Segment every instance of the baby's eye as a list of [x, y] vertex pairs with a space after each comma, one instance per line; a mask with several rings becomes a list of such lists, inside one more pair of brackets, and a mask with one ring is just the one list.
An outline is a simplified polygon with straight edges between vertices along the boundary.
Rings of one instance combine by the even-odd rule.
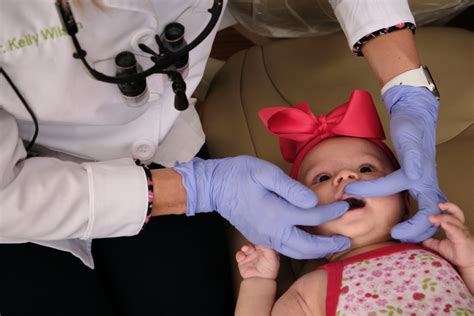
[[371, 165], [364, 165], [360, 167], [359, 172], [364, 173], [374, 172], [375, 170], [375, 168]]
[[314, 180], [313, 181], [314, 184], [319, 183], [326, 181], [330, 179], [330, 176], [326, 174], [321, 174], [317, 176], [316, 176]]

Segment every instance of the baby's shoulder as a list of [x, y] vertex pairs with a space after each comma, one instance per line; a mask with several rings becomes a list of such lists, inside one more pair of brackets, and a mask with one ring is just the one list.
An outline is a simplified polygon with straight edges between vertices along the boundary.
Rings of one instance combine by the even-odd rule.
[[327, 272], [321, 269], [317, 269], [306, 274], [301, 277], [294, 283], [292, 287], [298, 292], [300, 297], [312, 312], [311, 315], [325, 315], [325, 303], [326, 299], [327, 279]]

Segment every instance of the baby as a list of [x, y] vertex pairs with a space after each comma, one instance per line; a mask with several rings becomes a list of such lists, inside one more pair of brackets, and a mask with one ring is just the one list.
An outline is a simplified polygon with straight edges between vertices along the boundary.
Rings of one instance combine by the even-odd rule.
[[345, 235], [352, 239], [352, 247], [345, 251], [333, 254], [327, 258], [329, 263], [301, 277], [275, 303], [276, 279], [279, 267], [279, 256], [274, 250], [246, 244], [235, 254], [242, 279], [235, 315], [249, 316], [260, 315], [282, 315], [286, 316], [311, 315], [474, 315], [474, 238], [465, 226], [463, 212], [453, 203], [438, 204], [443, 214], [430, 216], [430, 220], [434, 225], [442, 227], [446, 234], [446, 240], [429, 239], [423, 242], [423, 246], [395, 242], [390, 235], [391, 228], [402, 220], [408, 209], [408, 196], [404, 193], [384, 197], [360, 198], [352, 197], [344, 193], [345, 186], [352, 181], [377, 179], [386, 175], [399, 168], [398, 162], [388, 147], [382, 142], [384, 134], [370, 95], [364, 91], [354, 91], [349, 102], [338, 107], [325, 116], [315, 117], [306, 103], [290, 108], [264, 108], [259, 114], [266, 127], [280, 138], [281, 151], [285, 159], [293, 164], [290, 175], [311, 188], [318, 195], [320, 205], [344, 199], [350, 206], [349, 211], [339, 218], [315, 227], [305, 228], [319, 235]]

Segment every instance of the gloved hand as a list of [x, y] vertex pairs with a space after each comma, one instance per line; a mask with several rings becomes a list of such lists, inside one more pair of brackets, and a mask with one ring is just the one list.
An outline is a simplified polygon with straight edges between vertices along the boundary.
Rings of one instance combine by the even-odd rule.
[[314, 226], [336, 218], [344, 214], [348, 208], [348, 204], [342, 201], [333, 204], [315, 207], [318, 201], [316, 195], [308, 188], [288, 176], [280, 169], [268, 162], [249, 156], [211, 160], [204, 160], [196, 158], [187, 163], [177, 165], [173, 168], [182, 175], [185, 188], [187, 192], [187, 216], [202, 212], [209, 212], [215, 210], [232, 224], [248, 239], [255, 244], [274, 249], [288, 256], [299, 259], [310, 258], [318, 258], [334, 252], [341, 251], [350, 247], [350, 239], [342, 236], [325, 237], [312, 235], [300, 229], [296, 225]]
[[396, 153], [402, 168], [385, 177], [370, 181], [353, 182], [345, 187], [345, 193], [364, 197], [390, 195], [405, 190], [409, 190], [410, 195], [417, 200], [420, 210], [412, 218], [393, 227], [391, 234], [393, 238], [406, 242], [420, 242], [432, 236], [438, 230], [428, 221], [428, 216], [441, 213], [437, 203], [447, 201], [446, 197], [440, 190], [436, 171], [435, 152], [436, 122], [439, 103], [430, 91], [422, 87], [405, 86], [401, 85], [390, 88], [383, 96], [384, 102], [391, 114], [390, 130]]

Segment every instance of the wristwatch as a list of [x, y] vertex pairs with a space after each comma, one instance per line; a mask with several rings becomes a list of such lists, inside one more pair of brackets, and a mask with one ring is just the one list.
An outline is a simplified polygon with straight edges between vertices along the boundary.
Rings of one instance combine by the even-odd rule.
[[439, 92], [427, 66], [423, 65], [416, 69], [410, 70], [400, 74], [389, 81], [383, 86], [381, 90], [382, 96], [387, 90], [396, 85], [401, 85], [416, 86], [425, 87], [432, 92], [435, 97], [439, 100], [440, 96]]

